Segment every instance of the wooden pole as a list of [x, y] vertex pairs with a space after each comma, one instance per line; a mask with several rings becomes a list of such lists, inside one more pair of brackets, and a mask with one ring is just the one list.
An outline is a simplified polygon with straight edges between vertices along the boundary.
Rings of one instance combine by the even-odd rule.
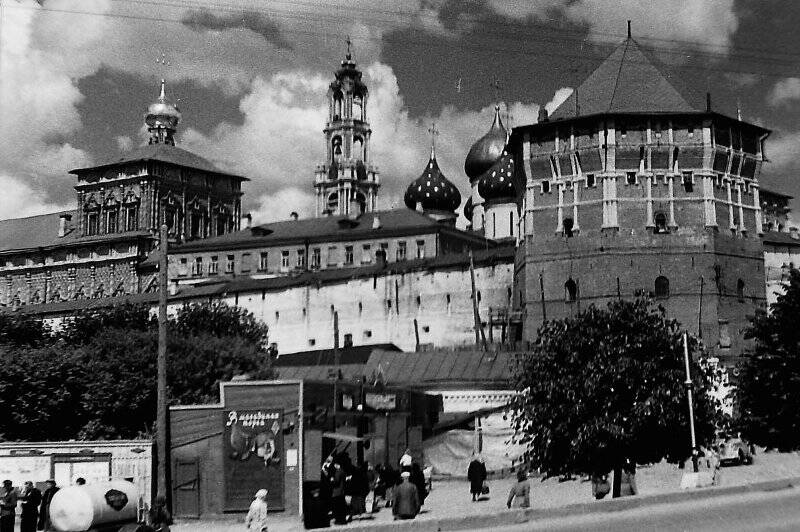
[[616, 278], [617, 290], [617, 296], [618, 300], [622, 300], [621, 299], [620, 278], [618, 277]]
[[415, 352], [419, 352], [420, 346], [420, 340], [419, 335], [418, 322], [416, 318], [413, 321], [414, 326], [415, 338]]
[[700, 282], [700, 293], [698, 315], [698, 338], [702, 338], [702, 313], [703, 303], [704, 283], [704, 279], [701, 275]]
[[167, 423], [168, 409], [167, 376], [167, 305], [168, 283], [168, 226], [164, 223], [160, 228], [159, 285], [158, 327], [157, 378], [157, 483], [157, 496], [168, 498], [168, 487], [167, 483], [169, 463], [169, 439]]
[[471, 290], [473, 309], [474, 324], [475, 330], [476, 346], [480, 347], [482, 342], [484, 351], [486, 348], [486, 341], [483, 329], [481, 325], [478, 305], [476, 287], [474, 269], [474, 264], [472, 250], [469, 251], [470, 266]]
[[688, 332], [684, 332], [683, 338], [684, 354], [686, 376], [685, 387], [686, 387], [689, 412], [690, 433], [692, 454], [693, 470], [696, 474], [698, 471], [698, 455], [696, 443], [696, 436], [694, 422], [693, 402], [692, 391], [692, 383], [690, 373], [690, 367], [688, 347]]
[[333, 348], [335, 372], [334, 379], [334, 396], [333, 400], [334, 402], [333, 406], [334, 418], [334, 432], [337, 428], [337, 421], [336, 416], [338, 408], [338, 386], [340, 367], [339, 336], [338, 311], [334, 311], [333, 318], [334, 339]]
[[539, 277], [540, 283], [541, 300], [542, 314], [542, 319], [543, 323], [547, 321], [546, 312], [545, 293], [544, 289], [543, 276], [541, 273]]

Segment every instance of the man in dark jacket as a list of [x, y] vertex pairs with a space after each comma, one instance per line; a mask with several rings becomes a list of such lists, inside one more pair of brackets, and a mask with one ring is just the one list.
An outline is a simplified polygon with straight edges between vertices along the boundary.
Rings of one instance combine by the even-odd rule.
[[410, 482], [411, 473], [405, 471], [401, 473], [402, 483], [395, 488], [394, 501], [392, 508], [394, 519], [414, 519], [419, 512], [420, 508], [419, 496], [416, 486]]
[[477, 500], [482, 493], [483, 485], [487, 477], [486, 467], [482, 459], [476, 455], [469, 464], [467, 477], [470, 483], [470, 490], [473, 502]]
[[335, 521], [336, 524], [347, 524], [347, 504], [345, 498], [345, 474], [341, 464], [338, 460], [334, 462], [333, 473], [329, 479], [330, 485], [331, 503]]
[[36, 532], [40, 504], [42, 500], [42, 494], [40, 490], [35, 487], [31, 481], [26, 481], [22, 492], [19, 497], [22, 502], [21, 507], [21, 519], [20, 532]]
[[49, 511], [51, 502], [54, 495], [59, 489], [56, 485], [55, 480], [50, 480], [46, 481], [46, 488], [43, 494], [39, 515], [38, 529], [41, 530], [48, 531], [52, 530]]
[[3, 483], [2, 493], [0, 493], [0, 532], [14, 532], [15, 525], [16, 509], [18, 497], [16, 488], [14, 488], [11, 480], [4, 480]]

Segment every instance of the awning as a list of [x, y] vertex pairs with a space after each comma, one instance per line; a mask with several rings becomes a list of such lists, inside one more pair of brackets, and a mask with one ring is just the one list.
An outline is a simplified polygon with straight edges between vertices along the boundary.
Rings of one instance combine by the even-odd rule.
[[322, 437], [343, 441], [352, 442], [361, 442], [368, 441], [369, 437], [359, 437], [351, 434], [332, 432], [323, 432]]

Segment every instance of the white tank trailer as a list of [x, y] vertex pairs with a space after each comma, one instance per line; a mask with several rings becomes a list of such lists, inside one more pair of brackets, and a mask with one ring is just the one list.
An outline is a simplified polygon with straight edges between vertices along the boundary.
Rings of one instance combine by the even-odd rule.
[[113, 480], [106, 483], [64, 487], [53, 496], [50, 507], [50, 514], [52, 525], [58, 532], [118, 531], [126, 525], [137, 522], [139, 494], [135, 484], [122, 480]]

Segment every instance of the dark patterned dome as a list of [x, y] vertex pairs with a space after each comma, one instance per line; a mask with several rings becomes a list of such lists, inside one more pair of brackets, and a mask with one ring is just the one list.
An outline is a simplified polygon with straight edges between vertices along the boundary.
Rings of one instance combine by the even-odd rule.
[[466, 175], [472, 180], [481, 176], [499, 159], [502, 154], [507, 141], [507, 131], [503, 125], [500, 117], [499, 106], [496, 106], [494, 120], [488, 133], [475, 142], [470, 149], [466, 158], [464, 167]]
[[514, 179], [514, 160], [508, 149], [504, 149], [500, 158], [480, 179], [478, 183], [478, 193], [487, 201], [511, 198], [516, 199], [516, 189]]
[[474, 207], [471, 195], [465, 203], [463, 210], [463, 213], [466, 219], [470, 221], [472, 220], [472, 218]]
[[439, 168], [433, 150], [430, 159], [423, 174], [409, 185], [404, 196], [404, 204], [411, 209], [415, 209], [418, 203], [421, 203], [423, 210], [433, 210], [454, 212], [461, 202], [461, 195], [457, 187], [446, 178]]

